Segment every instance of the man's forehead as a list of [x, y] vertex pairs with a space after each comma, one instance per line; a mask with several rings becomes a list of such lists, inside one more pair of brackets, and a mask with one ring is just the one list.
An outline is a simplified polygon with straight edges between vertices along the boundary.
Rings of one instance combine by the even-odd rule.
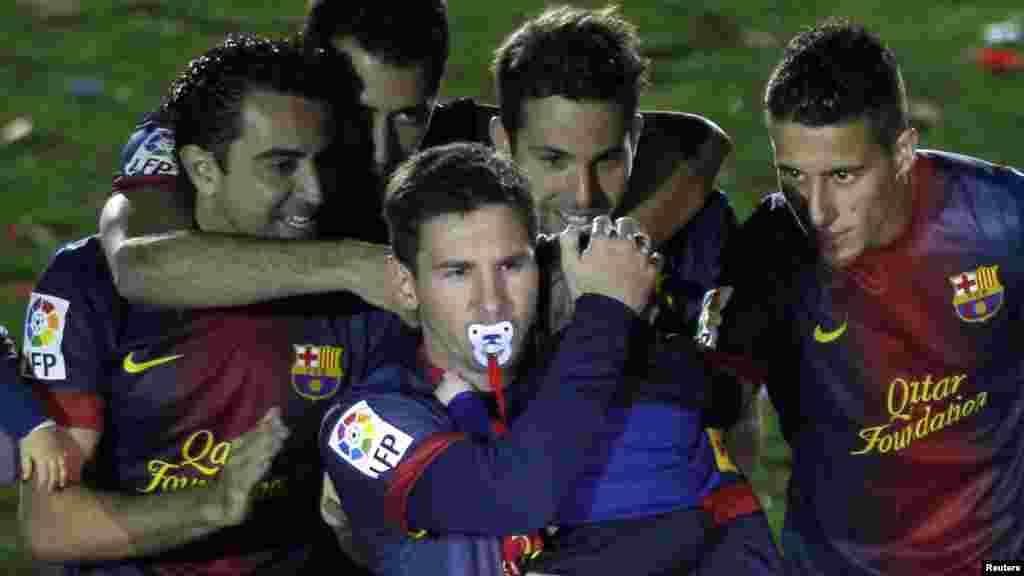
[[364, 105], [371, 108], [383, 110], [399, 110], [421, 106], [430, 100], [426, 61], [404, 66], [400, 66], [386, 61], [367, 51], [354, 36], [338, 36], [331, 39], [331, 43], [337, 51], [348, 56], [353, 67], [364, 86], [361, 97]]
[[526, 225], [510, 206], [494, 205], [463, 213], [453, 213], [440, 215], [423, 222], [420, 227], [420, 250], [435, 264], [446, 261], [483, 262], [521, 255], [530, 251], [532, 246]]
[[274, 142], [280, 144], [302, 145], [301, 141], [314, 135], [320, 136], [325, 132], [327, 108], [324, 103], [295, 95], [263, 90], [256, 90], [247, 95], [242, 103], [240, 129], [240, 139], [255, 142]]
[[771, 128], [772, 140], [777, 163], [799, 169], [833, 169], [838, 167], [862, 164], [880, 151], [866, 123], [862, 121], [833, 125], [810, 126], [793, 122], [784, 122], [774, 123]]
[[622, 146], [630, 126], [625, 120], [622, 105], [612, 100], [573, 100], [558, 95], [544, 98], [531, 98], [524, 100], [521, 133], [525, 138], [524, 145], [538, 147], [548, 147], [581, 156], [597, 155], [610, 149]]

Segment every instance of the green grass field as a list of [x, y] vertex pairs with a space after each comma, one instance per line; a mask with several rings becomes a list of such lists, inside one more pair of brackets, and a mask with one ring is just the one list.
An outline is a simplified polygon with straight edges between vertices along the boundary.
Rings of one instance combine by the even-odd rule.
[[[0, 33], [7, 40], [0, 49], [0, 87], [5, 105], [0, 110], [0, 187], [5, 191], [0, 219], [8, 239], [0, 243], [0, 322], [19, 331], [25, 306], [24, 285], [34, 279], [60, 242], [94, 232], [98, 209], [108, 193], [117, 155], [135, 120], [158, 103], [168, 83], [189, 58], [204, 51], [230, 31], [285, 33], [298, 29], [304, 2], [293, 0], [288, 11], [274, 3], [184, 0], [18, 0], [0, 6]], [[770, 0], [728, 0], [714, 4], [673, 0], [629, 0], [622, 12], [638, 25], [652, 62], [654, 85], [642, 102], [642, 106], [702, 113], [720, 124], [734, 139], [735, 150], [719, 177], [742, 218], [748, 215], [757, 198], [774, 186], [769, 145], [760, 117], [760, 92], [785, 40], [806, 25], [829, 15], [848, 15], [882, 34], [899, 56], [915, 110], [931, 111], [931, 118], [922, 124], [923, 146], [948, 149], [1024, 167], [1024, 148], [1019, 145], [1019, 127], [1024, 125], [1024, 75], [995, 76], [979, 69], [967, 58], [968, 50], [981, 44], [983, 26], [1021, 10], [1016, 2], [969, 3], [953, 0], [779, 2]], [[493, 47], [522, 19], [550, 3], [535, 1], [486, 2], [449, 0], [454, 42], [443, 93], [494, 101], [487, 69]], [[787, 455], [768, 414], [767, 439], [760, 465], [751, 474], [777, 528], [782, 517]], [[16, 499], [12, 490], [0, 490], [0, 573], [28, 573], [15, 549], [13, 526]], [[15, 127], [30, 122], [31, 131], [17, 139]], [[94, 94], [72, 94], [82, 85]], [[604, 2], [577, 2], [596, 8]]]

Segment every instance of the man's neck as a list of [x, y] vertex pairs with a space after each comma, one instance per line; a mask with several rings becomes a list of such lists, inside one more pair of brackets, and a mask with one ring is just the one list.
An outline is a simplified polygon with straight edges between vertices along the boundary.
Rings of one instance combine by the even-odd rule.
[[[492, 392], [486, 371], [482, 372], [475, 367], [468, 366], [448, 352], [444, 346], [437, 346], [428, 333], [424, 332], [424, 350], [427, 361], [434, 367], [446, 371], [452, 371], [457, 372], [459, 376], [477, 390], [486, 393]], [[514, 369], [512, 365], [502, 368], [503, 377], [508, 378], [514, 376]]]

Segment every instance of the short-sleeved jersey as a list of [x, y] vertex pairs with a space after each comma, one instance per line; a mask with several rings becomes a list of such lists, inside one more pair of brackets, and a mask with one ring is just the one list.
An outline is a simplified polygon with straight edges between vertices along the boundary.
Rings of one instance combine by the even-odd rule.
[[59, 249], [36, 284], [28, 304], [23, 345], [23, 359], [24, 373], [48, 400], [48, 412], [63, 426], [102, 430], [103, 401], [109, 386], [120, 323], [121, 303], [98, 238], [88, 237]]
[[278, 406], [291, 434], [257, 491], [257, 505], [244, 523], [153, 558], [101, 565], [102, 573], [173, 573], [177, 571], [249, 573], [268, 570], [283, 573], [296, 570], [305, 560], [318, 531], [326, 529], [320, 519], [317, 496], [323, 472], [316, 449], [316, 435], [321, 418], [332, 400], [373, 366], [383, 340], [393, 341], [404, 332], [399, 318], [385, 312], [374, 312], [342, 318], [282, 314], [280, 303], [246, 308], [182, 312], [127, 306], [117, 353], [118, 361], [102, 399], [104, 431], [98, 448], [95, 479], [97, 489], [140, 495], [165, 493], [185, 489], [200, 489], [216, 479], [231, 455], [232, 441], [255, 426], [271, 407]]
[[[19, 356], [14, 342], [4, 326], [0, 326], [0, 436], [0, 442], [9, 443], [15, 442], [23, 437], [33, 429], [45, 421], [46, 417], [42, 406], [34, 396], [30, 388], [24, 385], [19, 375]], [[0, 465], [0, 484], [6, 483], [11, 476], [7, 474], [5, 466]]]
[[[934, 151], [920, 151], [913, 170], [913, 213], [908, 230], [891, 245], [866, 252], [845, 271], [829, 274], [813, 264], [792, 267], [776, 294], [780, 321], [760, 320], [778, 344], [766, 354], [775, 356], [768, 382], [794, 452], [784, 541], [785, 561], [800, 574], [979, 574], [984, 560], [1020, 559], [1024, 554], [1024, 398], [1022, 352], [1022, 305], [1017, 292], [1024, 289], [1024, 173], [964, 156]], [[785, 257], [787, 246], [763, 245]], [[791, 248], [809, 249], [793, 234]], [[728, 341], [728, 318], [723, 326], [723, 343]], [[745, 318], [737, 316], [731, 322], [741, 327]], [[767, 357], [755, 347], [755, 357]]]

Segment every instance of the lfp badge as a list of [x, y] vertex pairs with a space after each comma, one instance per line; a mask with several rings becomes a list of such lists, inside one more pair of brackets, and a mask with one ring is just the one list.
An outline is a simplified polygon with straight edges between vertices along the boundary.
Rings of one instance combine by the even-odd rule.
[[1004, 289], [998, 277], [998, 266], [982, 266], [973, 271], [967, 271], [949, 278], [954, 290], [953, 306], [961, 320], [968, 322], [983, 322], [991, 318], [998, 312], [1002, 305], [1004, 297]]
[[294, 391], [302, 397], [312, 400], [319, 400], [330, 398], [339, 390], [344, 372], [341, 363], [343, 349], [339, 347], [304, 345], [294, 345], [295, 359], [291, 370], [292, 384]]

